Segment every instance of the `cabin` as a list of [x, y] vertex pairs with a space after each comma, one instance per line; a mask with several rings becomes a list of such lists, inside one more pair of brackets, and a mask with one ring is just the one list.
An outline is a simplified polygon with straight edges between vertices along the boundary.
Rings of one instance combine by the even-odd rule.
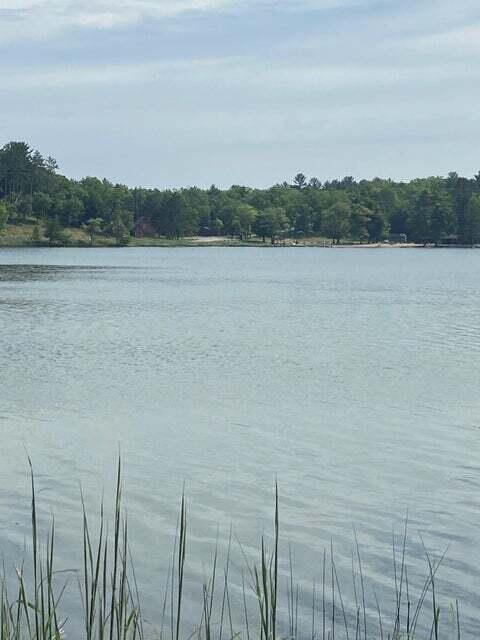
[[150, 219], [146, 216], [142, 216], [135, 222], [134, 229], [134, 233], [135, 237], [139, 238], [144, 237], [149, 237], [156, 236], [157, 232], [154, 225]]

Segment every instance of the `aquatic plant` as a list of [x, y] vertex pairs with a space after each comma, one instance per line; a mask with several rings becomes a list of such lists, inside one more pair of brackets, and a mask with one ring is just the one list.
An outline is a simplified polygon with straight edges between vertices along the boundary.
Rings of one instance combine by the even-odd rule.
[[[63, 636], [96, 640], [143, 640], [148, 637], [164, 640], [228, 640], [274, 640], [303, 638], [307, 640], [438, 640], [443, 637], [461, 640], [461, 630], [458, 599], [453, 606], [454, 629], [441, 636], [441, 609], [437, 600], [436, 576], [443, 559], [433, 560], [424, 545], [428, 571], [417, 599], [412, 597], [408, 577], [406, 558], [407, 520], [404, 528], [399, 562], [394, 539], [393, 546], [393, 580], [395, 589], [394, 616], [387, 617], [382, 614], [378, 598], [375, 593], [376, 619], [375, 624], [367, 610], [364, 573], [360, 548], [356, 532], [354, 556], [352, 560], [352, 581], [355, 598], [355, 611], [346, 608], [332, 545], [324, 551], [319, 586], [313, 584], [311, 596], [311, 620], [308, 633], [299, 629], [299, 586], [295, 582], [292, 552], [290, 547], [285, 593], [280, 591], [279, 556], [280, 523], [279, 508], [279, 491], [276, 485], [271, 550], [265, 536], [261, 537], [258, 561], [252, 561], [241, 547], [243, 559], [240, 611], [236, 611], [235, 620], [243, 619], [242, 629], [236, 630], [233, 620], [230, 575], [232, 532], [230, 536], [222, 580], [220, 580], [218, 542], [214, 550], [211, 571], [199, 590], [201, 617], [196, 626], [186, 633], [182, 615], [186, 560], [188, 522], [185, 495], [182, 495], [177, 530], [163, 596], [159, 598], [158, 619], [150, 632], [145, 631], [139, 590], [129, 543], [128, 521], [122, 505], [122, 468], [120, 459], [117, 468], [112, 533], [109, 532], [103, 501], [94, 536], [82, 494], [82, 567], [76, 574], [78, 581], [78, 605], [82, 612], [83, 628], [69, 628], [67, 620], [62, 616], [62, 600], [68, 581], [65, 571], [57, 570], [55, 563], [56, 530], [54, 517], [44, 542], [39, 541], [35, 479], [32, 465], [29, 458], [31, 490], [31, 555], [27, 572], [25, 561], [18, 567], [13, 577], [6, 575], [5, 565], [0, 583], [0, 640], [59, 640]], [[279, 604], [281, 599], [287, 610], [287, 620], [279, 624]], [[425, 625], [428, 600], [431, 605], [428, 630]], [[247, 605], [254, 602], [254, 610]]]

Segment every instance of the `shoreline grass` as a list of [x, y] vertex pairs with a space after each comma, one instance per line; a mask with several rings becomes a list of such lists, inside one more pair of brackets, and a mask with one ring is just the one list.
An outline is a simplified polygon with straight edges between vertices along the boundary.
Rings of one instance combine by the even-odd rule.
[[[198, 589], [201, 617], [192, 629], [186, 631], [183, 618], [189, 524], [185, 497], [182, 493], [177, 529], [162, 596], [158, 594], [158, 617], [153, 626], [157, 631], [146, 631], [142, 614], [141, 597], [129, 542], [129, 523], [123, 504], [122, 463], [118, 460], [113, 516], [113, 527], [110, 531], [102, 498], [99, 520], [93, 533], [82, 493], [80, 497], [82, 522], [81, 535], [82, 567], [78, 570], [77, 604], [83, 620], [83, 628], [70, 628], [62, 612], [62, 601], [67, 584], [62, 570], [55, 567], [56, 530], [54, 516], [44, 541], [40, 539], [37, 518], [37, 501], [34, 470], [29, 458], [31, 493], [31, 552], [28, 563], [24, 559], [13, 576], [7, 575], [5, 564], [0, 582], [0, 640], [58, 640], [71, 637], [89, 640], [285, 640], [416, 640], [462, 639], [459, 601], [455, 600], [453, 625], [444, 626], [445, 615], [438, 601], [436, 579], [445, 554], [434, 560], [423, 544], [427, 568], [425, 578], [417, 596], [413, 597], [406, 564], [407, 519], [405, 523], [399, 555], [393, 538], [393, 578], [394, 590], [393, 615], [383, 615], [376, 592], [375, 597], [376, 620], [372, 619], [366, 599], [365, 576], [357, 533], [352, 558], [352, 580], [356, 609], [346, 606], [332, 541], [329, 551], [324, 550], [319, 582], [312, 585], [309, 624], [299, 625], [300, 589], [296, 581], [291, 546], [288, 555], [288, 574], [280, 575], [280, 505], [278, 486], [275, 486], [273, 534], [261, 536], [257, 559], [249, 558], [239, 542], [244, 564], [241, 570], [241, 596], [234, 600], [230, 577], [232, 532], [230, 536], [223, 572], [219, 565], [218, 539], [214, 551], [210, 572]], [[280, 586], [285, 578], [285, 590]]]
[[[330, 239], [320, 236], [310, 236], [296, 240], [289, 238], [279, 241], [272, 245], [270, 241], [263, 242], [261, 238], [253, 236], [244, 240], [227, 236], [218, 236], [214, 237], [194, 236], [177, 239], [155, 236], [136, 237], [131, 236], [127, 245], [121, 247], [149, 247], [164, 248], [197, 247], [201, 248], [210, 247], [240, 247], [277, 248], [281, 247], [300, 248], [346, 248], [367, 249], [390, 248], [401, 249], [412, 248], [431, 249], [436, 247], [412, 243], [390, 243], [380, 242], [370, 243], [350, 242], [346, 241], [339, 244], [333, 245]], [[106, 235], [97, 235], [92, 243], [88, 234], [83, 228], [71, 227], [65, 229], [69, 242], [51, 245], [44, 236], [39, 240], [33, 240], [36, 223], [23, 223], [7, 224], [5, 228], [0, 234], [0, 248], [46, 248], [50, 247], [65, 248], [118, 248], [114, 238]], [[447, 247], [438, 247], [454, 249], [471, 247], [453, 246]]]

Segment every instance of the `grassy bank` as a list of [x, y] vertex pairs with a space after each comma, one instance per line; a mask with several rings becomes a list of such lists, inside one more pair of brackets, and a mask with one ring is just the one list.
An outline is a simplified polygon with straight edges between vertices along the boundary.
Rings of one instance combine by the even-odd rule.
[[[270, 243], [264, 243], [259, 239], [253, 239], [246, 241], [224, 237], [204, 237], [197, 236], [178, 239], [171, 239], [163, 237], [130, 237], [127, 246], [138, 247], [182, 247], [205, 246], [270, 246]], [[35, 240], [35, 224], [24, 223], [26, 224], [8, 224], [0, 234], [0, 247], [47, 247], [51, 245], [47, 238], [42, 235]], [[116, 242], [114, 237], [102, 235], [97, 235], [92, 243], [91, 239], [87, 232], [80, 228], [69, 227], [64, 230], [66, 242], [53, 244], [56, 246], [79, 247], [116, 247]]]
[[[87, 232], [80, 228], [71, 227], [64, 230], [66, 242], [51, 244], [43, 235], [35, 239], [35, 224], [24, 223], [26, 224], [8, 224], [0, 234], [0, 247], [40, 247], [59, 246], [83, 248], [96, 247], [116, 247], [116, 241], [112, 236], [96, 235], [93, 242]], [[130, 237], [127, 246], [134, 247], [259, 247], [272, 248], [269, 238], [265, 243], [258, 237], [254, 236], [247, 240], [222, 236], [195, 236], [176, 239], [149, 236], [151, 237]], [[321, 236], [315, 236], [297, 240], [287, 239], [276, 242], [276, 247], [332, 247], [331, 240]], [[353, 248], [414, 247], [422, 245], [377, 243], [365, 244], [344, 242], [334, 248]]]
[[284, 572], [285, 560], [281, 555], [280, 514], [278, 489], [275, 493], [271, 533], [260, 538], [256, 559], [242, 550], [241, 586], [234, 589], [232, 581], [231, 537], [224, 565], [220, 566], [218, 546], [213, 550], [211, 566], [203, 583], [198, 585], [199, 620], [193, 629], [186, 629], [183, 619], [185, 582], [187, 578], [189, 525], [185, 500], [182, 496], [176, 534], [167, 574], [158, 578], [165, 587], [158, 595], [157, 619], [146, 625], [142, 615], [142, 596], [134, 569], [129, 542], [129, 525], [122, 504], [121, 466], [119, 462], [112, 523], [107, 516], [102, 502], [99, 520], [92, 526], [82, 499], [79, 517], [81, 521], [78, 544], [84, 566], [72, 571], [78, 576], [77, 605], [84, 625], [72, 629], [62, 613], [62, 600], [65, 590], [65, 572], [56, 565], [55, 552], [57, 541], [54, 519], [46, 536], [41, 536], [37, 513], [37, 498], [33, 470], [31, 474], [31, 555], [17, 568], [14, 576], [4, 573], [0, 594], [0, 640], [59, 640], [61, 636], [100, 640], [128, 640], [158, 638], [162, 640], [233, 640], [277, 640], [289, 638], [312, 640], [398, 640], [462, 638], [458, 602], [453, 603], [450, 614], [440, 607], [436, 589], [436, 577], [442, 559], [434, 561], [425, 550], [426, 568], [425, 579], [416, 592], [409, 582], [406, 559], [407, 525], [398, 549], [393, 545], [393, 598], [387, 616], [383, 613], [376, 594], [374, 620], [367, 601], [366, 581], [360, 548], [356, 536], [352, 559], [352, 577], [356, 605], [347, 607], [332, 546], [324, 552], [317, 583], [309, 596], [310, 620], [299, 625], [299, 584], [295, 581], [291, 550], [287, 561], [288, 571]]
[[[0, 247], [23, 247], [50, 246], [48, 239], [41, 234], [39, 238], [35, 240], [35, 224], [26, 223], [24, 224], [7, 224], [4, 230], [0, 234]], [[88, 235], [84, 230], [77, 228], [68, 228], [65, 234], [69, 242], [64, 246], [78, 246], [76, 247], [90, 246], [90, 240]], [[106, 237], [98, 237], [95, 243], [96, 246], [114, 246], [114, 239]]]

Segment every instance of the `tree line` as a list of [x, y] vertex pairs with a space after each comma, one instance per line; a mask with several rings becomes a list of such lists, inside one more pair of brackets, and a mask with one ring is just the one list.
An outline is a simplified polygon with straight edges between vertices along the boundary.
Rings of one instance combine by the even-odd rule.
[[127, 244], [133, 233], [142, 233], [176, 239], [195, 235], [226, 236], [247, 240], [254, 236], [271, 243], [283, 238], [299, 239], [314, 236], [322, 236], [334, 242], [378, 242], [388, 238], [400, 238], [417, 243], [446, 243], [472, 245], [480, 242], [480, 171], [472, 178], [461, 177], [453, 171], [445, 177], [437, 176], [398, 182], [389, 179], [357, 180], [350, 176], [325, 182], [298, 173], [291, 183], [284, 182], [265, 189], [234, 185], [228, 189], [188, 187], [175, 190], [132, 188], [93, 177], [75, 180], [60, 175], [57, 162], [51, 157], [45, 157], [26, 143], [12, 141], [0, 148], [0, 230], [9, 222], [14, 223], [33, 222], [38, 239], [43, 235], [53, 243], [64, 241], [66, 228], [82, 228], [89, 234], [92, 244], [98, 234], [110, 235], [119, 244]]

